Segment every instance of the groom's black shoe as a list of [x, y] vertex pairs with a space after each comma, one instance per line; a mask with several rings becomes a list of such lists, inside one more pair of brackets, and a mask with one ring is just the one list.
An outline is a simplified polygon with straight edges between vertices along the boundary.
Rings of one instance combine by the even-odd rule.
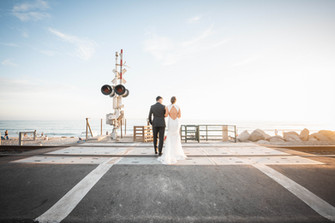
[[162, 152], [160, 152], [159, 155], [160, 157], [162, 154]]

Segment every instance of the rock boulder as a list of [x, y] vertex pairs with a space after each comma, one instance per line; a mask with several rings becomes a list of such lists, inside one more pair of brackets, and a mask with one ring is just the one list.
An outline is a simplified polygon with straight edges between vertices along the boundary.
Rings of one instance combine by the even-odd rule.
[[276, 135], [278, 136], [274, 136], [270, 137], [269, 141], [273, 143], [282, 143], [286, 141], [282, 138], [283, 137]]
[[238, 141], [243, 142], [249, 141], [248, 140], [250, 136], [249, 132], [246, 130], [244, 131], [237, 136]]
[[309, 130], [305, 128], [301, 131], [299, 138], [300, 136], [300, 139], [304, 141], [308, 141], [309, 137]]
[[267, 134], [262, 130], [261, 129], [257, 129], [255, 130], [250, 134], [249, 139], [251, 141], [255, 142], [261, 140], [266, 140], [270, 138], [271, 136]]
[[286, 141], [293, 142], [300, 142], [301, 140], [298, 133], [297, 133], [293, 131], [289, 132], [285, 132], [283, 133], [283, 137]]
[[258, 140], [257, 143], [260, 144], [269, 144], [269, 141], [265, 140]]
[[310, 135], [308, 141], [312, 142], [313, 140], [314, 142], [317, 141], [319, 140], [312, 135]]
[[315, 138], [319, 141], [329, 141], [330, 139], [325, 135], [321, 133], [320, 134], [320, 130], [319, 132], [311, 134], [310, 137], [314, 137]]
[[321, 130], [317, 133], [319, 133], [323, 135], [328, 138], [329, 141], [335, 141], [335, 133], [334, 131], [326, 130]]

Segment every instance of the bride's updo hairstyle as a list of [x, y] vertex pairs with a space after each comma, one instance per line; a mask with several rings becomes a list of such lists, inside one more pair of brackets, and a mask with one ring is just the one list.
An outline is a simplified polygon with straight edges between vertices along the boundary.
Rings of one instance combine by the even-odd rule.
[[175, 96], [174, 96], [172, 97], [171, 98], [171, 102], [173, 105], [176, 101], [177, 100]]

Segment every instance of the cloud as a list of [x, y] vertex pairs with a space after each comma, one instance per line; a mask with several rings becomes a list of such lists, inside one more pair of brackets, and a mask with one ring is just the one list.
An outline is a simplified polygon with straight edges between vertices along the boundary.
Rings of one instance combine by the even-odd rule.
[[152, 54], [156, 59], [160, 60], [164, 59], [166, 52], [171, 51], [169, 50], [174, 49], [174, 44], [169, 38], [165, 37], [160, 37], [155, 34], [153, 34], [151, 38], [145, 41], [145, 45], [144, 47], [146, 52], [148, 52]]
[[5, 66], [17, 66], [17, 64], [13, 62], [9, 59], [6, 59], [2, 61], [1, 64]]
[[93, 55], [97, 46], [96, 42], [91, 40], [85, 39], [80, 38], [75, 36], [66, 34], [59, 31], [55, 29], [51, 28], [47, 29], [53, 34], [58, 37], [65, 42], [72, 44], [75, 48], [75, 53], [73, 54], [77, 57], [78, 57], [83, 60], [89, 60]]
[[19, 47], [19, 45], [14, 43], [0, 43], [0, 45], [11, 47]]
[[213, 36], [213, 26], [211, 26], [198, 35], [182, 42], [174, 41], [171, 38], [160, 36], [154, 33], [150, 33], [148, 39], [144, 41], [144, 51], [149, 53], [153, 55], [157, 60], [162, 62], [162, 64], [167, 65], [171, 65], [176, 63], [186, 58], [193, 57], [196, 53], [216, 48], [221, 46], [227, 43], [230, 39], [224, 39], [214, 40], [214, 41], [209, 38]]
[[39, 79], [34, 78], [32, 77], [22, 76], [18, 78], [16, 78], [0, 77], [0, 95], [2, 94], [1, 93], [8, 96], [8, 92], [12, 92], [11, 95], [16, 93], [18, 95], [33, 93], [40, 93], [55, 92], [56, 95], [60, 93], [59, 91], [62, 90], [76, 90], [77, 88], [76, 86], [68, 83], [58, 82], [54, 82], [50, 85], [50, 81]]
[[45, 11], [49, 9], [49, 6], [47, 2], [43, 0], [35, 0], [37, 1], [23, 3], [14, 5], [13, 9], [12, 10], [12, 14], [22, 21], [28, 21], [30, 20], [35, 21], [50, 17], [50, 15], [46, 12]]
[[55, 51], [47, 50], [40, 50], [39, 52], [45, 55], [49, 56], [53, 56], [57, 53]]
[[194, 23], [198, 22], [201, 18], [201, 16], [194, 16], [196, 17], [192, 17], [187, 20], [188, 23]]
[[194, 45], [201, 41], [201, 40], [205, 39], [212, 34], [212, 32], [213, 26], [212, 26], [206, 30], [198, 36], [197, 36], [194, 38], [190, 40], [182, 42], [181, 45], [185, 47]]
[[28, 38], [29, 36], [29, 34], [27, 32], [23, 31], [22, 30], [22, 35], [24, 38]]
[[237, 62], [232, 65], [234, 67], [244, 66], [252, 63], [258, 60], [261, 57], [258, 55], [253, 55], [249, 57]]

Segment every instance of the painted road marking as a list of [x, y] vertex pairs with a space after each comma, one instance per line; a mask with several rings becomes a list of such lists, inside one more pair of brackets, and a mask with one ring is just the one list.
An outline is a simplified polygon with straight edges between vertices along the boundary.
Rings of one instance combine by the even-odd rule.
[[[323, 164], [323, 163], [261, 146], [248, 144], [238, 146], [234, 145], [233, 146], [225, 145], [221, 147], [213, 147], [198, 145], [192, 148], [188, 146], [184, 148], [185, 153], [190, 156], [186, 160], [180, 161], [174, 165], [252, 165], [284, 187], [303, 201], [319, 214], [331, 220], [335, 221], [335, 208], [305, 188], [276, 171], [265, 165], [288, 165], [311, 164]], [[87, 164], [92, 163], [100, 165], [85, 177], [63, 197], [47, 211], [35, 220], [39, 222], [60, 222], [67, 217], [82, 199], [113, 165], [163, 165], [157, 161], [157, 157], [99, 157], [105, 155], [133, 155], [146, 156], [152, 154], [153, 152], [151, 147], [137, 147], [133, 148], [100, 146], [100, 147], [89, 146], [79, 147], [71, 147], [49, 153], [50, 156], [35, 156], [15, 161], [13, 162], [36, 163], [43, 163], [54, 164], [58, 163], [69, 164]], [[99, 156], [97, 157], [90, 157], [90, 155]]]
[[[195, 143], [190, 142], [186, 143], [182, 142], [183, 149], [185, 147], [242, 147], [256, 147], [260, 145], [255, 145], [255, 143], [245, 143], [241, 142], [237, 143], [225, 142], [221, 142], [217, 143], [213, 142], [200, 142], [202, 143], [194, 142]], [[85, 143], [72, 146], [73, 147], [149, 147], [153, 147], [152, 141], [151, 143], [140, 142], [136, 143], [120, 143], [122, 142], [116, 143], [106, 143], [100, 142], [98, 143]]]
[[[324, 163], [296, 156], [262, 157], [209, 157], [203, 156], [205, 157], [189, 157], [185, 160], [178, 161], [175, 165], [183, 166], [184, 165], [251, 165], [255, 164], [274, 165], [319, 165]], [[156, 157], [125, 157], [116, 165], [125, 165], [123, 164], [132, 165], [163, 165], [159, 162], [158, 162]]]
[[[107, 160], [101, 164], [92, 171], [86, 176], [66, 194], [56, 203], [48, 210], [40, 216], [34, 220], [41, 223], [48, 223], [52, 222], [53, 223], [60, 222], [68, 216], [84, 197], [91, 189], [104, 175], [112, 166], [122, 159], [121, 157], [119, 158], [111, 158]], [[130, 150], [129, 148], [123, 155], [126, 155]]]
[[[216, 161], [210, 157], [207, 157], [210, 162], [214, 165], [217, 165]], [[205, 148], [200, 147], [201, 150], [207, 155], [209, 155], [209, 152], [204, 149]]]
[[70, 147], [62, 149], [47, 153], [45, 154], [58, 155], [66, 155], [70, 154], [75, 155], [109, 155], [118, 154], [123, 152], [127, 150], [129, 147], [104, 147]]
[[285, 188], [297, 197], [322, 216], [332, 221], [335, 221], [335, 208], [331, 205], [308, 190], [282, 174], [271, 168], [265, 165], [261, 164], [254, 164], [253, 166], [265, 174], [272, 179]]
[[81, 157], [61, 156], [33, 156], [28, 158], [12, 161], [15, 163], [24, 163], [43, 164], [91, 164], [98, 165], [103, 163], [107, 160], [110, 160], [110, 157]]
[[[186, 148], [184, 150], [189, 159], [177, 162], [175, 165], [250, 165], [258, 163], [269, 165], [291, 165], [314, 164], [323, 164], [323, 163], [313, 160], [260, 146], [236, 147], [212, 148], [206, 147]], [[118, 148], [102, 147], [71, 147], [45, 154], [44, 156], [40, 155], [12, 161], [18, 163], [49, 164], [101, 164], [110, 158], [107, 156], [119, 156], [125, 152], [129, 147]], [[126, 157], [118, 164], [139, 165], [159, 165], [162, 163], [156, 161], [157, 157], [153, 155], [153, 149], [151, 148], [136, 147], [131, 149], [127, 155], [138, 156], [143, 156], [141, 157]]]

